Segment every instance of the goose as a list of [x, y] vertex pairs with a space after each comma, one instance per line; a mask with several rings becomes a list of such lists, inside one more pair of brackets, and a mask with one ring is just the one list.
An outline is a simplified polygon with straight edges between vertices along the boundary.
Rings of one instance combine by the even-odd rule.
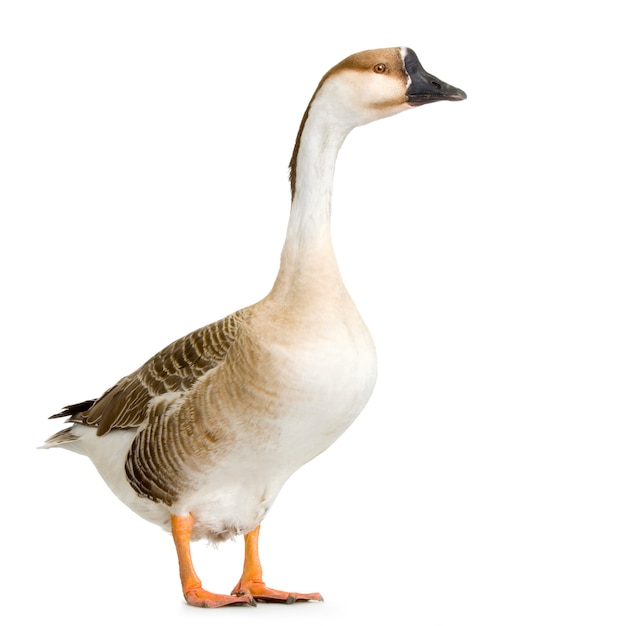
[[[376, 351], [370, 334], [342, 281], [331, 241], [330, 224], [333, 177], [338, 152], [351, 129], [428, 103], [465, 100], [466, 94], [425, 71], [414, 51], [406, 47], [367, 50], [349, 56], [324, 74], [304, 113], [290, 163], [291, 209], [277, 277], [267, 297], [176, 340], [110, 388], [98, 399], [69, 405], [51, 418], [65, 417], [70, 425], [52, 436], [41, 447], [67, 449], [88, 456], [115, 495], [137, 514], [173, 534], [183, 594], [189, 605], [211, 608], [234, 604], [256, 605], [256, 601], [285, 602], [322, 600], [321, 594], [288, 592], [268, 587], [264, 582], [258, 546], [260, 525], [283, 485], [296, 470], [329, 447], [362, 411], [372, 393], [377, 375]], [[243, 574], [229, 595], [205, 591], [192, 563], [190, 542], [203, 539], [216, 543], [244, 534]]]

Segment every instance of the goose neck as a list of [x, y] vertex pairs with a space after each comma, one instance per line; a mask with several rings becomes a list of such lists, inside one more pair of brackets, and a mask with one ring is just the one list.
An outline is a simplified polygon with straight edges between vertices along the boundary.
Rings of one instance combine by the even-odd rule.
[[328, 289], [335, 283], [342, 286], [332, 245], [330, 227], [332, 194], [335, 165], [339, 150], [350, 129], [343, 128], [330, 120], [323, 110], [319, 111], [311, 104], [298, 138], [292, 164], [294, 180], [292, 203], [286, 238], [281, 258], [281, 264], [275, 288], [288, 287], [291, 291], [295, 287], [323, 285]]

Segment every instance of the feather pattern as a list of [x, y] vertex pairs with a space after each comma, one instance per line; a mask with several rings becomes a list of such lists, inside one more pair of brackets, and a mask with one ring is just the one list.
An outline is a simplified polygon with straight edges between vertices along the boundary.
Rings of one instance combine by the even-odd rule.
[[230, 346], [236, 338], [239, 327], [246, 316], [246, 310], [234, 313], [221, 320], [190, 333], [167, 346], [132, 374], [123, 378], [96, 400], [68, 406], [64, 411], [51, 417], [70, 416], [70, 422], [97, 427], [97, 434], [101, 437], [113, 429], [138, 428], [151, 416], [154, 421], [171, 406], [172, 394], [183, 394], [193, 388], [204, 376], [224, 359]]

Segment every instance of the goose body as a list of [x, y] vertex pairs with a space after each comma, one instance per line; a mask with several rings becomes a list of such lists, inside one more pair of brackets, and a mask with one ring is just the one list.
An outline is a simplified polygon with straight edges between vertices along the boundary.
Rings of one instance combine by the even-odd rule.
[[[304, 115], [291, 161], [292, 207], [278, 275], [270, 293], [259, 302], [177, 340], [95, 400], [69, 406], [53, 417], [67, 417], [71, 425], [50, 438], [43, 447], [63, 447], [87, 455], [114, 493], [136, 513], [172, 532], [178, 554], [183, 592], [189, 604], [211, 607], [234, 603], [254, 603], [255, 599], [287, 601], [321, 599], [319, 594], [288, 593], [268, 588], [262, 580], [257, 541], [259, 526], [289, 475], [331, 445], [360, 413], [370, 397], [376, 378], [376, 355], [373, 341], [342, 281], [330, 239], [330, 211], [335, 162], [342, 143], [352, 128], [428, 102], [463, 99], [465, 94], [425, 72], [413, 51], [405, 47], [366, 51], [347, 58], [324, 75]], [[239, 534], [245, 534], [244, 574], [230, 596], [204, 591], [190, 561], [189, 540], [204, 538], [217, 542]]]

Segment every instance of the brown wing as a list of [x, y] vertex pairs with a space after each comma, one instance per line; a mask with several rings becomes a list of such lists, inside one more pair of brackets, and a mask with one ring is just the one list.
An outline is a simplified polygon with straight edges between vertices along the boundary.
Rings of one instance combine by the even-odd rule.
[[147, 405], [155, 399], [166, 394], [183, 394], [194, 386], [196, 382], [223, 360], [247, 315], [245, 309], [228, 316], [217, 322], [199, 329], [174, 342], [158, 353], [132, 374], [123, 378], [96, 400], [69, 406], [53, 417], [69, 416], [68, 421], [97, 427], [97, 435], [104, 435], [113, 429], [135, 428], [141, 425], [147, 417]]

